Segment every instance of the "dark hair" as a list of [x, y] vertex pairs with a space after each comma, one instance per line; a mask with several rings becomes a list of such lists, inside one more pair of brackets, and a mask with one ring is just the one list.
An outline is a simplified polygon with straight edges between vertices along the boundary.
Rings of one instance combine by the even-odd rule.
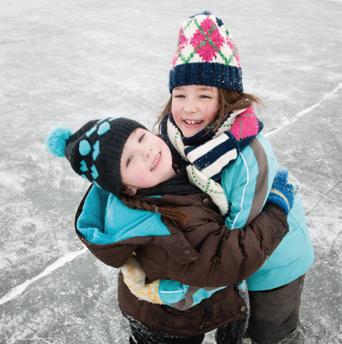
[[176, 222], [183, 224], [187, 221], [187, 215], [183, 212], [174, 207], [163, 207], [165, 206], [159, 207], [154, 203], [147, 200], [143, 200], [139, 198], [134, 196], [130, 196], [126, 194], [122, 194], [120, 197], [123, 203], [129, 207], [134, 209], [138, 209], [147, 210], [152, 212], [156, 212], [160, 213], [163, 217]]
[[[217, 116], [214, 120], [211, 127], [215, 131], [221, 126], [225, 119], [225, 115], [234, 111], [241, 110], [250, 106], [254, 103], [258, 104], [262, 104], [260, 99], [254, 95], [248, 93], [235, 91], [221, 88], [218, 88], [218, 92], [219, 110]], [[157, 128], [160, 125], [161, 121], [167, 114], [171, 112], [172, 98], [172, 94], [169, 99], [157, 120], [156, 124]]]

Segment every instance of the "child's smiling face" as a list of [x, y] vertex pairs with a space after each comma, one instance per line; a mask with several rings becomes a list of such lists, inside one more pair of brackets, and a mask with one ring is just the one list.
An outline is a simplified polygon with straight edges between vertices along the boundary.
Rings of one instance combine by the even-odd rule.
[[206, 127], [216, 118], [219, 108], [219, 98], [218, 89], [214, 87], [198, 85], [188, 85], [184, 86], [179, 86], [174, 88], [172, 92], [171, 113], [178, 127], [181, 131], [184, 137], [191, 137]]
[[161, 138], [142, 128], [138, 128], [131, 133], [126, 142], [123, 149], [120, 162], [120, 169], [122, 184], [133, 194], [138, 190], [144, 188], [149, 188], [157, 185], [171, 178], [175, 173], [172, 166], [172, 157], [170, 149]]

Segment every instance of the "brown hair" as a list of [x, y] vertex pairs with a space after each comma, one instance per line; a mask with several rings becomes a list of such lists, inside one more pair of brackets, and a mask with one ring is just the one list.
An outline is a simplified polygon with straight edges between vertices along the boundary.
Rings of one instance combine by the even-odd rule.
[[159, 207], [154, 203], [147, 200], [143, 200], [137, 197], [124, 194], [122, 194], [121, 197], [122, 202], [131, 208], [136, 209], [140, 209], [160, 213], [164, 217], [168, 219], [179, 223], [183, 225], [187, 220], [187, 215], [183, 212], [174, 207]]
[[[211, 127], [213, 131], [217, 130], [221, 126], [225, 119], [225, 115], [234, 111], [241, 110], [250, 106], [254, 103], [258, 104], [262, 104], [260, 99], [254, 95], [247, 93], [241, 92], [220, 88], [218, 88], [218, 92], [219, 110], [217, 116], [214, 120]], [[172, 94], [169, 99], [157, 120], [156, 124], [157, 128], [160, 125], [162, 118], [171, 112], [172, 98]]]

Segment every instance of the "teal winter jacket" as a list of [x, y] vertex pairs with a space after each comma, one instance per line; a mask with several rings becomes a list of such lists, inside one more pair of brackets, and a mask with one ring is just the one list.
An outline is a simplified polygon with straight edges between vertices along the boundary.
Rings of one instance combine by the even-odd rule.
[[[226, 167], [222, 175], [221, 183], [230, 202], [230, 211], [225, 221], [226, 226], [231, 229], [241, 229], [252, 220], [261, 212], [271, 188], [272, 183], [278, 169], [278, 165], [270, 144], [260, 133], [254, 141], [239, 154], [238, 158]], [[288, 216], [289, 231], [273, 253], [266, 261], [264, 265], [247, 279], [248, 290], [252, 291], [273, 289], [291, 282], [308, 271], [313, 262], [314, 257], [312, 245], [305, 221], [305, 215], [298, 193], [295, 199], [294, 205]], [[94, 244], [104, 245], [123, 240], [133, 236], [168, 235], [169, 231], [163, 222], [160, 215], [143, 210], [131, 209], [121, 203], [117, 197], [112, 195], [102, 202], [107, 203], [105, 227], [108, 221], [108, 230], [99, 231], [97, 226], [90, 227], [82, 223], [89, 223], [89, 218], [79, 217], [77, 227], [87, 241]], [[159, 289], [159, 295], [165, 304], [172, 305], [184, 299], [191, 287], [177, 281], [167, 280], [162, 280]], [[85, 211], [84, 214], [100, 214], [94, 210], [94, 206], [101, 203], [101, 192], [94, 187], [88, 195], [84, 207], [92, 207], [92, 211]], [[192, 305], [197, 304], [222, 288], [222, 287], [209, 290], [201, 287], [193, 296]], [[92, 220], [96, 224], [96, 218]]]
[[[223, 173], [221, 183], [230, 202], [230, 210], [225, 222], [226, 226], [232, 229], [237, 228], [241, 229], [253, 219], [262, 209], [270, 192], [273, 180], [279, 168], [270, 143], [263, 135], [259, 134], [252, 144], [243, 150], [235, 161], [228, 165]], [[313, 248], [306, 223], [305, 215], [300, 196], [297, 192], [294, 204], [288, 215], [289, 231], [273, 253], [261, 268], [247, 279], [248, 290], [252, 291], [269, 290], [288, 284], [307, 272], [312, 264], [314, 259]]]
[[[221, 183], [229, 201], [229, 213], [225, 220], [226, 226], [231, 229], [242, 229], [248, 224], [262, 211], [279, 167], [270, 143], [263, 135], [259, 134], [256, 139], [239, 154], [238, 158], [227, 166], [222, 174]], [[289, 231], [261, 268], [247, 278], [247, 289], [253, 291], [270, 290], [290, 283], [307, 272], [313, 263], [314, 255], [312, 244], [306, 223], [305, 214], [299, 192], [295, 197], [294, 204], [288, 215]], [[171, 304], [185, 297], [190, 286], [174, 281], [163, 280], [160, 284], [159, 293], [162, 300], [167, 304]], [[216, 290], [208, 291], [200, 289], [193, 300], [195, 304], [212, 295]]]

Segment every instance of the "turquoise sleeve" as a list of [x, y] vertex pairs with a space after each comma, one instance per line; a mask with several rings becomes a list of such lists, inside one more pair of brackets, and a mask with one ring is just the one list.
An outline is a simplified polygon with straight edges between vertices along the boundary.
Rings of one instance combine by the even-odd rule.
[[[249, 219], [251, 222], [250, 215], [253, 203], [257, 200], [258, 208], [261, 211], [265, 203], [278, 169], [278, 165], [271, 146], [266, 138], [259, 134], [257, 138], [265, 159], [264, 164], [260, 164], [260, 159], [255, 154], [251, 146], [246, 147], [239, 155], [237, 159], [223, 171], [221, 183], [225, 193], [229, 201], [229, 213], [225, 220], [225, 225], [231, 229], [243, 229]], [[266, 193], [262, 199], [259, 197], [260, 187], [258, 189], [257, 184], [259, 173], [265, 174], [266, 178], [263, 182], [267, 190]], [[261, 165], [261, 170], [258, 169]]]
[[169, 280], [161, 280], [159, 287], [159, 296], [163, 303], [170, 306], [181, 310], [185, 310], [194, 306], [198, 304], [205, 299], [210, 297], [216, 292], [226, 287], [210, 288], [202, 288], [194, 287], [181, 283], [177, 281]]
[[104, 191], [93, 184], [84, 202], [81, 213], [77, 221], [77, 229], [88, 242], [99, 245], [115, 243], [131, 238], [141, 236], [166, 236], [170, 235], [170, 231], [162, 220], [160, 214], [144, 210], [132, 209], [123, 204], [119, 198], [114, 195]]

